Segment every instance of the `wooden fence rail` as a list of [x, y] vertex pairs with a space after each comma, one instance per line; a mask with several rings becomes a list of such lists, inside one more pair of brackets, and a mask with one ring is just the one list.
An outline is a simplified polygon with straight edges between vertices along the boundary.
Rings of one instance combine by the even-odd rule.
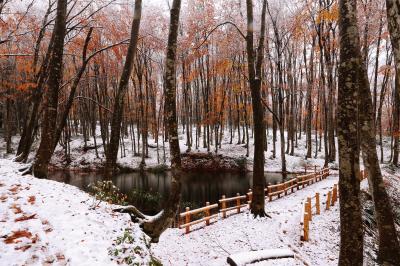
[[[218, 218], [218, 213], [213, 215], [210, 214], [212, 209], [214, 209], [218, 208], [218, 204], [212, 204], [211, 206], [209, 202], [207, 202], [205, 207], [200, 208], [192, 210], [191, 211], [189, 207], [186, 207], [186, 211], [180, 214], [180, 218], [185, 218], [185, 223], [179, 226], [180, 229], [185, 228], [185, 232], [188, 233], [190, 232], [190, 226], [203, 222], [205, 222], [207, 227], [210, 223], [210, 220], [214, 218]], [[195, 214], [200, 214], [198, 213], [203, 213], [203, 217], [200, 219], [191, 221], [191, 216]]]
[[[242, 205], [242, 200], [244, 200], [248, 197], [245, 195], [240, 195], [238, 192], [237, 195], [235, 197], [227, 198], [223, 195], [219, 202], [221, 204], [221, 208], [219, 212], [222, 213], [222, 217], [225, 218], [227, 217], [227, 212], [231, 211], [232, 210], [236, 210], [238, 214], [239, 213], [241, 212], [241, 209], [247, 206], [247, 203], [243, 204]], [[229, 207], [228, 206], [230, 202], [234, 202], [234, 205]]]
[[[250, 188], [247, 194], [241, 196], [238, 192], [234, 197], [227, 198], [224, 194], [218, 203], [210, 205], [208, 201], [205, 207], [191, 210], [187, 206], [184, 212], [179, 214], [179, 218], [184, 220], [183, 224], [179, 223], [179, 228], [181, 229], [185, 228], [185, 232], [189, 234], [191, 226], [204, 222], [207, 227], [210, 223], [210, 219], [219, 219], [219, 213], [222, 214], [222, 218], [226, 218], [229, 211], [230, 212], [236, 210], [236, 213], [240, 213], [246, 206], [250, 207], [252, 200], [253, 193]], [[314, 168], [314, 173], [305, 174], [279, 184], [273, 185], [268, 185], [265, 189], [265, 197], [272, 201], [274, 196], [278, 198], [285, 196], [289, 193], [294, 193], [296, 188], [298, 190], [324, 179], [329, 175], [329, 168], [324, 168], [318, 171], [316, 165]], [[318, 215], [320, 212], [320, 200], [318, 192], [317, 195], [309, 199], [315, 199], [316, 203], [315, 208]], [[304, 220], [305, 214], [312, 219], [312, 211], [304, 212], [302, 223], [310, 221], [308, 219]], [[308, 210], [313, 207], [310, 201], [309, 206], [305, 202], [303, 210], [307, 206]], [[219, 209], [217, 213], [211, 215], [212, 210]], [[331, 203], [331, 198], [328, 199]], [[306, 167], [305, 172], [308, 171]], [[337, 187], [336, 189], [336, 196], [337, 194]]]

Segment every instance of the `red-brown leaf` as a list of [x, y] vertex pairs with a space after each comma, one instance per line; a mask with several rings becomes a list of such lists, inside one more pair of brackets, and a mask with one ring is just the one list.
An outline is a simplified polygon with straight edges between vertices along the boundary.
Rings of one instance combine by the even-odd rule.
[[13, 209], [14, 214], [17, 214], [22, 213], [22, 209], [20, 208], [21, 207], [15, 204], [13, 204], [11, 208], [12, 209]]
[[23, 237], [30, 238], [32, 237], [32, 234], [28, 231], [24, 230], [20, 230], [18, 231], [14, 231], [11, 235], [7, 237], [4, 241], [7, 244], [11, 244], [19, 242], [18, 239]]
[[30, 245], [24, 245], [26, 246], [15, 247], [15, 250], [20, 250], [24, 252], [32, 246]]
[[28, 202], [33, 205], [34, 204], [36, 199], [35, 196], [29, 196], [28, 201]]
[[20, 217], [15, 219], [15, 222], [26, 221], [26, 220], [35, 219], [36, 214], [31, 214], [33, 215], [25, 216], [27, 215], [23, 215]]

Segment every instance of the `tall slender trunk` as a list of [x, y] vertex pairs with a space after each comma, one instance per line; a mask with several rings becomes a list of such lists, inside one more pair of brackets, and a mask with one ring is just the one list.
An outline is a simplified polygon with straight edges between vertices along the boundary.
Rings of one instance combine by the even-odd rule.
[[57, 5], [57, 12], [54, 29], [53, 31], [54, 41], [51, 58], [49, 62], [49, 77], [47, 83], [48, 88], [45, 93], [44, 114], [42, 125], [41, 140], [33, 166], [33, 173], [36, 177], [43, 178], [47, 177], [48, 166], [53, 152], [53, 145], [55, 137], [55, 131], [57, 120], [59, 89], [62, 80], [64, 40], [66, 33], [67, 1], [68, 0], [58, 0]]
[[246, 0], [247, 12], [247, 34], [246, 41], [248, 64], [248, 71], [250, 87], [252, 99], [253, 114], [254, 134], [255, 132], [254, 141], [253, 181], [253, 198], [251, 204], [251, 211], [254, 216], [265, 216], [265, 199], [264, 190], [265, 186], [264, 167], [264, 147], [265, 143], [264, 138], [265, 131], [264, 126], [264, 112], [261, 100], [261, 86], [262, 82], [261, 71], [263, 56], [264, 43], [266, 4], [266, 0], [263, 1], [260, 37], [256, 61], [254, 54], [254, 46], [253, 5], [252, 0]]
[[394, 101], [393, 105], [394, 107], [393, 114], [393, 136], [394, 140], [393, 151], [393, 158], [392, 162], [394, 165], [398, 165], [399, 155], [399, 130], [400, 108], [400, 0], [386, 0], [387, 15], [388, 21], [388, 25], [394, 58], [395, 74], [396, 72], [395, 81]]
[[339, 0], [340, 53], [338, 103], [338, 132], [339, 154], [339, 179], [340, 201], [340, 223], [341, 227], [340, 234], [341, 238], [340, 243], [339, 265], [344, 266], [361, 266], [363, 263], [363, 230], [360, 199], [359, 197], [360, 189], [359, 174], [360, 170], [359, 165], [359, 146], [357, 134], [359, 82], [353, 78], [357, 75], [357, 65], [362, 63], [360, 50], [358, 33], [353, 29], [357, 27], [356, 12], [356, 1], [352, 0]]
[[172, 5], [171, 12], [170, 26], [168, 39], [167, 54], [165, 64], [165, 91], [164, 112], [167, 125], [169, 145], [170, 145], [171, 167], [172, 175], [170, 193], [163, 209], [156, 219], [144, 223], [143, 227], [145, 232], [151, 237], [153, 242], [158, 242], [159, 237], [173, 222], [179, 208], [179, 204], [181, 196], [181, 176], [182, 172], [181, 165], [181, 157], [178, 134], [178, 126], [176, 106], [176, 62], [177, 36], [179, 25], [179, 19], [181, 3], [181, 0], [174, 0]]
[[133, 21], [132, 20], [131, 36], [126, 58], [126, 59], [116, 95], [115, 98], [113, 115], [112, 115], [110, 140], [107, 149], [106, 155], [105, 174], [107, 177], [111, 177], [114, 173], [116, 169], [116, 162], [118, 153], [118, 149], [120, 138], [121, 124], [123, 115], [124, 103], [124, 97], [128, 88], [129, 80], [132, 71], [134, 59], [137, 47], [139, 32], [141, 17], [142, 0], [135, 0], [135, 7]]

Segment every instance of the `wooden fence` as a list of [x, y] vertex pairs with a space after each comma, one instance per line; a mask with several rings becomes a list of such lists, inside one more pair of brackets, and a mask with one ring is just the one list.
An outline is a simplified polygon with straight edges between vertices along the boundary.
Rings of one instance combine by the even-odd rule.
[[[227, 218], [230, 214], [240, 213], [245, 208], [251, 204], [253, 193], [249, 188], [249, 192], [244, 195], [237, 194], [233, 197], [227, 198], [224, 194], [218, 203], [210, 205], [207, 201], [206, 206], [196, 209], [190, 210], [190, 208], [186, 207], [185, 212], [179, 214], [178, 228], [185, 229], [185, 233], [190, 233], [190, 227], [197, 224], [202, 223], [206, 226], [210, 225], [210, 220], [217, 220], [220, 218], [219, 214], [221, 214], [222, 218]], [[298, 176], [297, 177], [282, 183], [274, 185], [268, 185], [265, 189], [265, 198], [268, 198], [270, 202], [274, 199], [273, 197], [279, 198], [286, 195], [289, 193], [294, 193], [296, 188], [298, 190], [324, 179], [329, 175], [329, 168], [324, 168], [317, 172], [317, 166], [314, 167], [315, 172]]]
[[[302, 228], [300, 238], [303, 241], [309, 241], [309, 225], [312, 220], [313, 212], [313, 207], [315, 207], [315, 214], [318, 215], [320, 214], [320, 198], [319, 193], [316, 193], [314, 197], [309, 197], [303, 202], [302, 207], [302, 211], [300, 224]], [[338, 189], [338, 184], [335, 184], [331, 190], [330, 189], [326, 195], [325, 211], [330, 210], [330, 207], [334, 205], [337, 201], [339, 196]], [[368, 175], [366, 170], [361, 170], [359, 175], [360, 181], [367, 179]], [[315, 204], [316, 205], [312, 205], [314, 200]], [[297, 183], [300, 184], [303, 180]]]
[[[300, 239], [303, 241], [309, 241], [309, 233], [310, 223], [312, 220], [313, 215], [321, 215], [321, 210], [320, 193], [317, 192], [313, 197], [307, 197], [303, 203], [302, 206], [301, 219], [300, 223], [301, 229]], [[338, 186], [336, 183], [330, 191], [326, 194], [326, 198], [325, 211], [329, 210], [331, 206], [335, 206], [334, 205], [338, 199]]]

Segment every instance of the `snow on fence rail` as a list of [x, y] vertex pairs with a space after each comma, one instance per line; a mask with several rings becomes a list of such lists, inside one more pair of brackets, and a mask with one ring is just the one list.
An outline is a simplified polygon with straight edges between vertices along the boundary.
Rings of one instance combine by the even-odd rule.
[[[210, 220], [213, 219], [218, 220], [221, 214], [223, 218], [227, 218], [228, 213], [236, 210], [236, 213], [240, 213], [243, 209], [251, 204], [253, 194], [250, 188], [249, 191], [246, 195], [241, 195], [238, 193], [233, 197], [227, 198], [224, 194], [218, 203], [210, 205], [208, 201], [205, 207], [191, 210], [187, 206], [184, 212], [179, 214], [179, 228], [181, 229], [185, 228], [185, 232], [186, 234], [190, 232], [190, 227], [197, 224], [205, 222], [206, 226], [210, 225]], [[294, 193], [295, 189], [299, 190], [314, 183], [322, 180], [329, 176], [329, 168], [324, 168], [318, 171], [316, 165], [314, 168], [315, 172], [308, 174], [298, 176], [288, 181], [274, 185], [268, 185], [265, 189], [265, 197], [272, 201], [274, 196], [280, 197], [288, 194], [288, 192]], [[213, 209], [216, 214], [211, 214]], [[183, 224], [181, 223], [181, 219], [184, 219]], [[305, 167], [305, 172], [308, 170]], [[214, 210], [219, 208], [219, 211]], [[318, 206], [319, 204], [319, 197], [318, 199]]]
[[[205, 207], [200, 208], [192, 210], [188, 207], [187, 206], [185, 212], [180, 214], [180, 218], [185, 218], [185, 223], [179, 226], [180, 230], [181, 229], [185, 228], [185, 232], [188, 233], [190, 232], [190, 226], [200, 223], [205, 222], [206, 226], [210, 225], [210, 220], [216, 218], [218, 218], [218, 213], [216, 214], [211, 215], [211, 210], [214, 209], [218, 208], [218, 204], [214, 204], [212, 205], [211, 206], [209, 202], [207, 202]], [[191, 221], [191, 216], [197, 214], [203, 214], [203, 217], [197, 220], [195, 220]]]
[[[225, 218], [227, 217], [227, 212], [231, 211], [232, 210], [236, 210], [238, 214], [239, 212], [240, 214], [241, 209], [248, 205], [247, 204], [242, 204], [241, 201], [247, 199], [247, 195], [240, 195], [238, 192], [237, 195], [235, 197], [227, 198], [223, 195], [219, 202], [221, 205], [221, 210], [218, 212], [222, 213], [222, 217]], [[234, 202], [234, 206], [228, 207], [227, 206], [227, 205], [232, 202]]]

